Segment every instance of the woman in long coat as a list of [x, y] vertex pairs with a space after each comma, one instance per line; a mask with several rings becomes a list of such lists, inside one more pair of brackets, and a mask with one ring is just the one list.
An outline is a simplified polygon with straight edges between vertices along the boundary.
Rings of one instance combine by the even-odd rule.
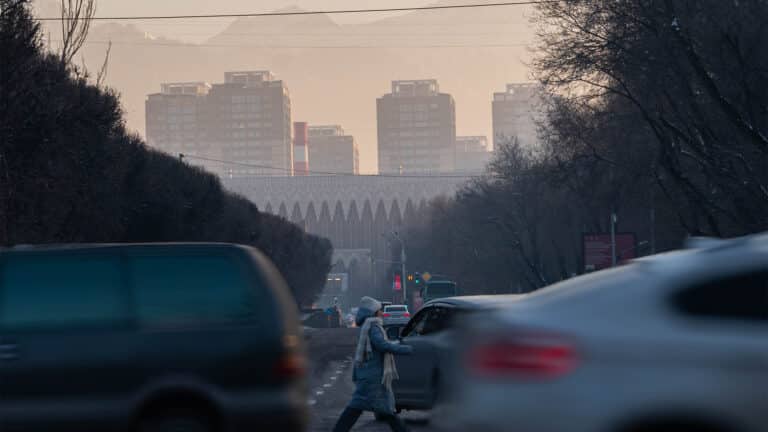
[[382, 306], [380, 302], [370, 297], [363, 297], [356, 318], [356, 323], [361, 329], [355, 356], [355, 362], [353, 372], [353, 377], [356, 387], [353, 397], [341, 415], [335, 427], [334, 432], [348, 432], [359, 418], [363, 411], [371, 411], [377, 414], [380, 419], [388, 423], [393, 432], [407, 432], [408, 428], [395, 412], [395, 403], [391, 385], [392, 381], [398, 378], [393, 354], [408, 354], [412, 353], [412, 347], [388, 341], [381, 317], [382, 311]]

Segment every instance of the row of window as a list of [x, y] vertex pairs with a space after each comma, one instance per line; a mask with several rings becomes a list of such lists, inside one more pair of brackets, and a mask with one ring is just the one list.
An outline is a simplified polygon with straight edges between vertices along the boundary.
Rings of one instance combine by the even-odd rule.
[[439, 104], [433, 103], [429, 104], [403, 104], [399, 105], [399, 111], [426, 111], [430, 109], [434, 110], [439, 108]]

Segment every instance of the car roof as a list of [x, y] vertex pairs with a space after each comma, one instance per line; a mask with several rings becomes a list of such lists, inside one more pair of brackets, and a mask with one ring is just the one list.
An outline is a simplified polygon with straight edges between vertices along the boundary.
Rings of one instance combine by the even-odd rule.
[[484, 295], [460, 296], [441, 298], [432, 300], [424, 304], [423, 307], [438, 305], [444, 305], [464, 309], [482, 309], [502, 306], [507, 303], [519, 300], [525, 296], [525, 294], [501, 294], [497, 295]]
[[188, 248], [200, 249], [204, 248], [219, 249], [250, 249], [250, 246], [219, 242], [157, 242], [155, 243], [73, 243], [53, 244], [17, 245], [10, 247], [0, 247], [0, 254], [31, 253], [65, 251], [92, 251], [118, 249], [136, 249], [155, 248], [159, 249], [168, 248]]

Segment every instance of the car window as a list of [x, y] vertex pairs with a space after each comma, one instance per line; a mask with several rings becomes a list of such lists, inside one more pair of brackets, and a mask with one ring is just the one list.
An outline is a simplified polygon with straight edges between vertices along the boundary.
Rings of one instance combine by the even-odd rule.
[[254, 318], [269, 311], [271, 302], [257, 296], [258, 292], [254, 290], [239, 265], [230, 258], [217, 256], [186, 256], [182, 257], [147, 256], [132, 258], [131, 263], [133, 279], [133, 288], [138, 319], [141, 323], [155, 325], [186, 325], [198, 323], [223, 322], [231, 322]]
[[680, 310], [687, 316], [763, 322], [768, 322], [768, 270], [721, 278], [686, 288], [677, 294], [674, 301]]
[[430, 334], [442, 331], [450, 327], [453, 315], [454, 315], [454, 309], [447, 307], [434, 307], [427, 319], [421, 334]]
[[420, 335], [423, 334], [424, 329], [427, 320], [432, 308], [424, 308], [417, 313], [415, 317], [411, 320], [405, 328], [403, 332], [403, 337]]
[[10, 257], [4, 261], [2, 269], [2, 279], [0, 283], [0, 325], [6, 328], [51, 327], [94, 325], [116, 322], [127, 319], [127, 304], [119, 258], [79, 256], [30, 256]]
[[404, 306], [387, 306], [385, 309], [386, 312], [406, 312], [407, 310], [408, 309]]

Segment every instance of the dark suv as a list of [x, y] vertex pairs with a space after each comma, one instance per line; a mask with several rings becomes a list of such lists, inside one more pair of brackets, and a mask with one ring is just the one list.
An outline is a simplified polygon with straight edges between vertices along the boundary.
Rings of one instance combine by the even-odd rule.
[[178, 431], [303, 430], [307, 418], [304, 355], [295, 305], [284, 280], [268, 259], [250, 247], [225, 244], [171, 243], [21, 247], [0, 250], [0, 428], [3, 432], [48, 430], [108, 431]]

